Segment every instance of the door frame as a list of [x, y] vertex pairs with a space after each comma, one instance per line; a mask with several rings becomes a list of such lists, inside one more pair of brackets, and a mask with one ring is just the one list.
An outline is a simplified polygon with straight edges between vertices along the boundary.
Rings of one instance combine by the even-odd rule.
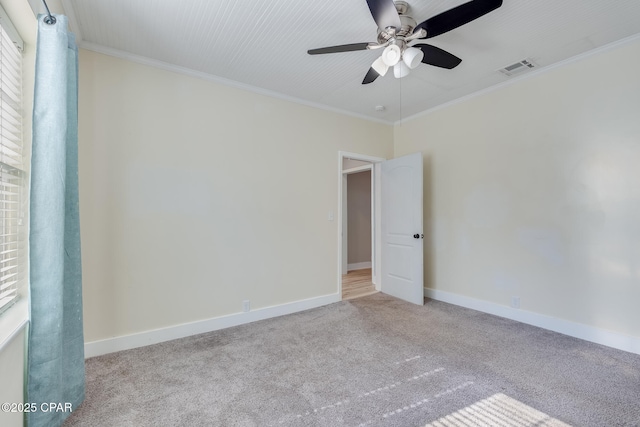
[[[374, 283], [376, 290], [380, 290], [380, 269], [379, 256], [381, 247], [380, 242], [380, 218], [381, 216], [379, 198], [379, 168], [375, 168], [375, 164], [388, 160], [384, 158], [342, 151], [338, 151], [338, 216], [338, 259], [337, 270], [338, 294], [342, 300], [342, 276], [344, 267], [343, 263], [344, 249], [343, 245], [347, 240], [343, 238], [344, 214], [346, 207], [346, 185], [347, 175], [371, 169], [371, 228], [372, 246], [371, 250], [372, 270], [372, 282]], [[344, 158], [359, 161], [369, 162], [371, 164], [348, 169], [343, 169]]]

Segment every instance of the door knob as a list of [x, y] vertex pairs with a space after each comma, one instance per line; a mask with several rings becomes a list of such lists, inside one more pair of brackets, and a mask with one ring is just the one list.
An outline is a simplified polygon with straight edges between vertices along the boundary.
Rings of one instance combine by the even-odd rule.
[[419, 234], [415, 234], [412, 236], [416, 239], [419, 239], [420, 237], [420, 235]]

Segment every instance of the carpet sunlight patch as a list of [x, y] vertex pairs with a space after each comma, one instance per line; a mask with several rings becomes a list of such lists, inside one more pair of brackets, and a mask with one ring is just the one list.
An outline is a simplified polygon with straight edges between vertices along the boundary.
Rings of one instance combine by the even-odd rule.
[[425, 427], [493, 427], [497, 426], [504, 427], [570, 427], [569, 425], [553, 418], [548, 415], [503, 394], [499, 393], [475, 403], [426, 425]]

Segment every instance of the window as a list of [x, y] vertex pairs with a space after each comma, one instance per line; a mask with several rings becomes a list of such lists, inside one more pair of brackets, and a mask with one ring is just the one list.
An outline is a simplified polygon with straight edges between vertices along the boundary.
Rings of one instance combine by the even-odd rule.
[[0, 27], [1, 31], [0, 54], [0, 225], [0, 312], [9, 307], [17, 298], [26, 278], [27, 263], [26, 214], [27, 205], [26, 194], [27, 175], [23, 153], [22, 114], [22, 58], [20, 50], [22, 43], [4, 11], [0, 7]]

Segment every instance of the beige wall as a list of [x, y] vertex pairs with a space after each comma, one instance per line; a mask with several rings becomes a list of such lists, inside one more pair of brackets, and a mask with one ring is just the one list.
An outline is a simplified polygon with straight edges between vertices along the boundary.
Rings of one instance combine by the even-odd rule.
[[395, 127], [395, 156], [418, 151], [425, 155], [425, 229], [427, 238], [425, 272], [426, 287], [509, 306], [512, 296], [520, 296], [522, 309], [638, 337], [640, 332], [637, 304], [640, 298], [640, 166], [640, 42], [636, 41], [411, 120]]
[[83, 263], [85, 338], [87, 342], [241, 312], [243, 300], [250, 300], [254, 309], [337, 293], [337, 221], [328, 221], [328, 212], [338, 212], [338, 150], [384, 157], [391, 157], [393, 131], [390, 127], [237, 89], [88, 51], [80, 50], [79, 118], [81, 227], [83, 242]]
[[347, 175], [347, 186], [348, 246], [348, 264], [353, 264], [371, 262], [372, 247], [371, 230], [371, 171], [365, 171]]

